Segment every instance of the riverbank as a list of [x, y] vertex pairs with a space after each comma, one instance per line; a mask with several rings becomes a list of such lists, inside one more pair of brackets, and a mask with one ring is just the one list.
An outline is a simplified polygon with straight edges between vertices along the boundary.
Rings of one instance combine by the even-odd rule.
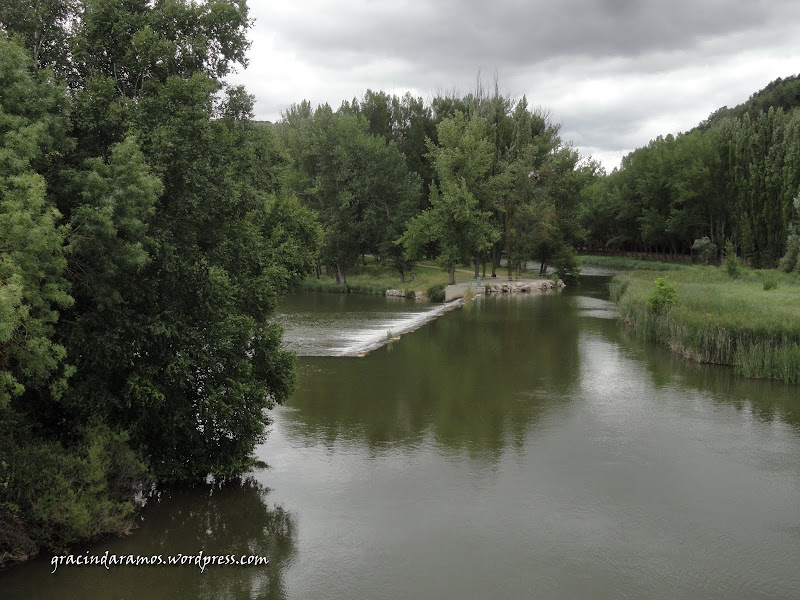
[[[299, 287], [304, 290], [337, 293], [356, 293], [380, 295], [386, 295], [387, 290], [397, 290], [402, 292], [405, 297], [414, 298], [418, 292], [426, 293], [428, 289], [435, 285], [447, 285], [449, 277], [447, 271], [437, 266], [420, 265], [401, 279], [399, 272], [386, 265], [378, 263], [373, 257], [367, 256], [365, 264], [357, 265], [352, 272], [347, 274], [347, 284], [337, 283], [334, 277], [323, 274], [321, 278], [309, 277], [302, 281]], [[471, 276], [469, 272], [456, 271], [456, 283], [468, 282]]]
[[603, 267], [611, 269], [636, 270], [646, 269], [644, 270], [667, 271], [678, 270], [686, 268], [686, 264], [659, 261], [625, 257], [596, 255], [579, 255], [578, 258], [581, 264], [598, 267]]
[[[739, 374], [754, 378], [770, 378], [791, 383], [800, 383], [800, 306], [796, 300], [800, 295], [800, 277], [778, 271], [742, 269], [740, 277], [732, 280], [723, 269], [709, 266], [682, 266], [666, 272], [655, 270], [636, 270], [616, 275], [610, 286], [611, 296], [618, 304], [621, 317], [644, 339], [667, 345], [674, 351], [693, 361], [733, 366]], [[654, 291], [654, 280], [661, 276], [676, 287], [677, 301], [671, 308], [655, 310], [648, 301]]]
[[[449, 284], [449, 272], [433, 262], [424, 262], [416, 264], [413, 270], [401, 278], [399, 273], [388, 266], [379, 263], [372, 257], [366, 256], [366, 264], [357, 265], [347, 276], [347, 284], [337, 283], [334, 277], [325, 275], [319, 278], [311, 276], [303, 280], [298, 287], [303, 290], [336, 293], [355, 293], [406, 297], [410, 299], [431, 299], [429, 292], [435, 285], [442, 289]], [[455, 281], [457, 285], [466, 284], [474, 280], [474, 272], [468, 269], [456, 268], [455, 273]], [[482, 280], [487, 284], [507, 281], [507, 277], [499, 276], [495, 278], [487, 277]], [[542, 281], [538, 278], [531, 278], [531, 281]]]

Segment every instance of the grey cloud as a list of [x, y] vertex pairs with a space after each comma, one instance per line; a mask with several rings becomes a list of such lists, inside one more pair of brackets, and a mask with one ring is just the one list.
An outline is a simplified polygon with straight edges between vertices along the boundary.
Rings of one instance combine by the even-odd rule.
[[794, 0], [679, 0], [669, 1], [613, 0], [552, 2], [419, 0], [325, 2], [308, 0], [298, 5], [254, 2], [252, 15], [258, 19], [253, 34], [267, 52], [278, 51], [295, 69], [251, 55], [251, 68], [239, 80], [258, 96], [257, 113], [272, 120], [291, 103], [307, 98], [314, 104], [327, 102], [336, 108], [344, 98], [360, 97], [366, 89], [416, 89], [425, 99], [436, 93], [466, 93], [473, 89], [479, 68], [488, 82], [496, 70], [504, 94], [515, 97], [525, 94], [532, 105], [551, 109], [553, 119], [563, 123], [562, 135], [583, 150], [612, 161], [655, 136], [688, 129], [723, 104], [735, 105], [776, 77], [790, 75], [800, 53], [797, 25], [800, 20], [800, 4]]
[[646, 2], [625, 0], [544, 2], [516, 2], [512, 0], [412, 3], [400, 11], [396, 3], [334, 4], [298, 18], [266, 13], [263, 18], [270, 20], [283, 43], [313, 54], [323, 65], [340, 66], [360, 55], [402, 57], [416, 65], [434, 65], [439, 68], [481, 64], [524, 65], [563, 56], [637, 56], [652, 52], [684, 49], [708, 38], [761, 28], [770, 23], [799, 13], [795, 3], [712, 0], [703, 2], [683, 0]]

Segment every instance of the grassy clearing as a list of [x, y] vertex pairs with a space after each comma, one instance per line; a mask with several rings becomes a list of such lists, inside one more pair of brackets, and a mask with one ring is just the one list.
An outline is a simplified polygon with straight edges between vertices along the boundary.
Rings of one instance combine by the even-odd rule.
[[680, 270], [688, 267], [688, 265], [680, 263], [674, 263], [623, 257], [609, 256], [581, 255], [578, 258], [581, 264], [594, 266], [630, 270], [641, 270], [664, 271]]
[[[438, 284], [447, 284], [449, 279], [447, 271], [433, 264], [420, 266], [414, 269], [413, 274], [406, 273], [405, 282], [401, 281], [399, 273], [388, 266], [376, 262], [374, 258], [368, 256], [366, 266], [359, 265], [347, 274], [347, 285], [337, 284], [334, 277], [323, 275], [321, 279], [317, 279], [313, 276], [305, 279], [301, 285], [302, 289], [328, 292], [347, 293], [385, 294], [386, 290], [393, 289], [403, 290], [412, 297], [415, 290], [425, 292], [432, 286]], [[455, 278], [457, 283], [464, 282], [471, 279], [471, 273], [456, 270]]]
[[[732, 279], [720, 268], [704, 266], [685, 266], [666, 275], [656, 271], [633, 271], [616, 276], [611, 282], [611, 296], [619, 304], [621, 315], [643, 338], [669, 345], [673, 350], [695, 361], [731, 365], [740, 373], [748, 377], [771, 378], [793, 383], [800, 383], [800, 277], [771, 270], [742, 269], [737, 279]], [[668, 310], [656, 311], [648, 303], [648, 298], [654, 293], [654, 280], [663, 276], [677, 287], [677, 303]]]

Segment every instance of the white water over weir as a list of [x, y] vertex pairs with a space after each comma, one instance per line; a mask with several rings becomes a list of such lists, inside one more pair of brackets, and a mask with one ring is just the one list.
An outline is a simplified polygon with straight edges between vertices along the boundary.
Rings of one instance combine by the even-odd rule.
[[399, 314], [379, 321], [372, 327], [355, 331], [343, 332], [343, 339], [347, 342], [343, 346], [336, 348], [338, 352], [337, 356], [362, 356], [396, 339], [401, 335], [412, 331], [420, 327], [444, 313], [461, 305], [464, 301], [459, 300], [444, 304], [434, 305], [423, 313]]
[[[386, 298], [386, 303], [376, 310], [374, 297], [367, 296], [363, 299], [372, 301], [364, 310], [350, 311], [346, 313], [313, 311], [311, 306], [288, 312], [279, 311], [275, 319], [285, 327], [283, 342], [286, 349], [296, 352], [300, 356], [319, 356], [360, 357], [394, 340], [404, 334], [415, 330], [448, 311], [460, 306], [464, 301], [458, 300], [444, 304], [428, 304], [402, 299]], [[350, 303], [358, 299], [350, 297]]]

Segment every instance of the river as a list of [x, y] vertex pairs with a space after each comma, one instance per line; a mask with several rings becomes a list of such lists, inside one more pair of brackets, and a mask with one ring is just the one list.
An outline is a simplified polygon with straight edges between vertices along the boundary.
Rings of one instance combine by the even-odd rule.
[[[244, 478], [163, 492], [147, 504], [134, 535], [72, 550], [92, 554], [262, 554], [271, 558], [268, 567], [121, 567], [61, 567], [52, 575], [49, 555], [0, 574], [0, 596], [6, 598], [189, 598], [392, 599], [397, 598], [800, 599], [800, 392], [797, 386], [738, 378], [729, 368], [691, 364], [663, 349], [638, 342], [617, 322], [615, 308], [607, 299], [607, 276], [597, 275], [562, 293], [487, 297], [427, 322], [432, 306], [372, 296], [308, 294], [287, 298], [278, 316], [287, 326], [286, 344], [300, 353], [298, 389], [286, 406], [275, 409], [267, 442], [256, 451], [265, 465]], [[395, 331], [416, 329], [360, 358], [347, 356], [374, 347]]]

